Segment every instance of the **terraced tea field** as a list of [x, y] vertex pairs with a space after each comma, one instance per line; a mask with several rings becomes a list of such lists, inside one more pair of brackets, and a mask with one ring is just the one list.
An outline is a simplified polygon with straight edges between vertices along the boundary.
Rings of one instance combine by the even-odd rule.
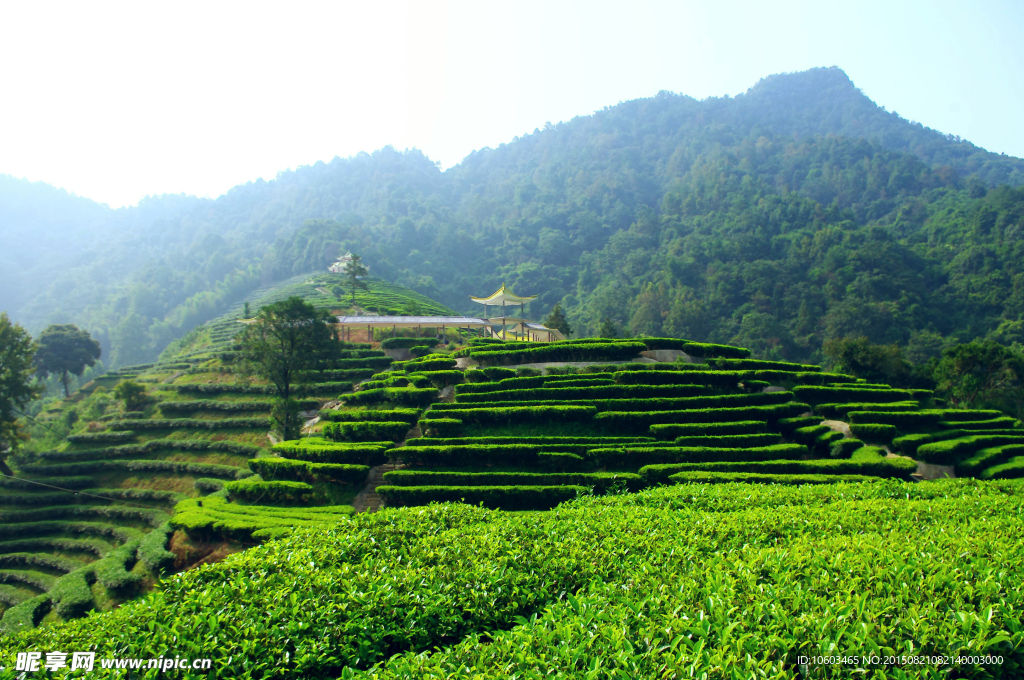
[[[538, 345], [475, 340], [463, 348], [439, 348], [402, 362], [366, 345], [347, 345], [344, 357], [312, 378], [305, 396], [310, 422], [301, 440], [274, 443], [267, 437], [270, 389], [235, 374], [228, 324], [171, 358], [105, 378], [110, 384], [128, 375], [146, 384], [151, 403], [142, 412], [102, 414], [60, 447], [19, 463], [18, 475], [68, 491], [8, 480], [4, 493], [6, 632], [24, 634], [19, 644], [90, 645], [145, 655], [175, 653], [235, 659], [211, 677], [274, 677], [281, 674], [350, 675], [379, 663], [375, 677], [470, 677], [501, 677], [513, 665], [525, 675], [601, 669], [594, 677], [668, 677], [726, 665], [772, 677], [791, 677], [797, 652], [866, 646], [877, 651], [936, 650], [940, 633], [961, 651], [992, 649], [1018, 664], [1017, 586], [982, 587], [982, 582], [1016, 583], [1020, 558], [1019, 483], [1001, 480], [1018, 475], [1024, 429], [996, 412], [945, 409], [927, 390], [896, 390], [811, 366], [754, 360], [741, 348], [668, 339], [592, 340]], [[947, 591], [951, 536], [970, 526], [970, 588]], [[123, 603], [100, 623], [33, 627]], [[352, 504], [360, 490], [396, 509], [354, 517]], [[163, 591], [129, 603], [160, 575], [224, 558], [165, 581]], [[887, 621], [897, 599], [923, 613], [912, 622]], [[872, 599], [835, 586], [845, 579], [863, 584], [875, 572]], [[221, 631], [216, 654], [194, 626]], [[599, 654], [583, 641], [596, 634], [616, 654]], [[913, 481], [924, 476], [973, 476], [985, 481]], [[839, 527], [828, 551], [814, 548], [828, 527]], [[154, 630], [152, 639], [132, 641], [127, 631]], [[866, 625], [850, 635], [836, 617]], [[960, 615], [958, 633], [948, 626], [949, 606]], [[272, 538], [281, 542], [223, 557]], [[802, 621], [820, 621], [816, 638]], [[266, 628], [268, 610], [283, 623]], [[239, 573], [254, 580], [238, 591]], [[987, 670], [993, 678], [1017, 665]], [[897, 584], [913, 581], [912, 597]], [[730, 558], [730, 545], [749, 547]], [[441, 653], [417, 655], [440, 644]], [[526, 661], [515, 649], [534, 650]]]

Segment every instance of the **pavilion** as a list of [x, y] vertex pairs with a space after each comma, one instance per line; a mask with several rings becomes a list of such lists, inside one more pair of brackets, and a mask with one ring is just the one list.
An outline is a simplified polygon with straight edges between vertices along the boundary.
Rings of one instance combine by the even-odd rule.
[[[551, 329], [522, 317], [525, 309], [525, 304], [534, 300], [539, 296], [519, 296], [515, 294], [503, 284], [496, 292], [486, 298], [470, 297], [473, 301], [484, 305], [484, 314], [486, 318], [489, 305], [496, 306], [501, 304], [501, 316], [488, 319], [491, 324], [502, 326], [501, 336], [504, 340], [506, 336], [505, 327], [512, 323], [514, 336], [525, 340], [540, 341], [565, 340], [564, 335], [555, 329]], [[518, 305], [520, 316], [516, 317], [507, 316], [507, 305]]]

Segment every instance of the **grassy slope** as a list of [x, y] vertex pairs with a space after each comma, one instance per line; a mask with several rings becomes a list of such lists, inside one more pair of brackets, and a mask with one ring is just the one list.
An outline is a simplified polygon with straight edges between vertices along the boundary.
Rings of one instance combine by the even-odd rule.
[[[202, 420], [269, 416], [270, 396], [259, 394], [201, 394], [178, 392], [175, 387], [191, 384], [230, 384], [242, 381], [220, 357], [231, 349], [241, 306], [195, 330], [164, 354], [155, 366], [127, 367], [98, 378], [72, 397], [49, 408], [33, 427], [31, 448], [13, 460], [19, 475], [64, 487], [68, 474], [48, 471], [51, 466], [72, 464], [79, 467], [70, 474], [80, 478], [75, 488], [88, 488], [95, 496], [116, 497], [113, 502], [68, 494], [37, 501], [55, 490], [39, 486], [0, 487], [0, 540], [47, 539], [49, 543], [0, 545], [0, 555], [18, 552], [65, 558], [64, 568], [91, 565], [126, 540], [108, 535], [120, 528], [134, 529], [142, 535], [160, 526], [166, 534], [174, 532], [163, 525], [179, 499], [199, 497], [211, 489], [197, 490], [195, 481], [205, 478], [232, 479], [231, 469], [246, 475], [250, 457], [266, 455], [270, 444], [266, 427], [253, 426], [213, 429], [170, 427], [150, 430], [136, 426], [135, 435], [126, 441], [70, 443], [62, 435], [131, 428], [135, 420], [126, 419], [109, 392], [121, 379], [132, 379], [146, 386], [149, 403], [140, 415], [144, 420], [181, 417]], [[356, 308], [316, 290], [319, 284], [334, 285], [343, 277], [327, 273], [300, 277], [256, 292], [250, 299], [251, 310], [297, 294], [319, 307], [339, 311], [370, 309], [394, 313], [451, 313], [446, 308], [405, 288], [370, 278], [368, 291], [357, 291]], [[93, 584], [93, 606], [101, 610], [109, 609], [148, 590], [161, 573], [188, 567], [215, 548], [219, 555], [245, 547], [236, 540], [217, 539], [219, 546], [199, 544], [180, 533], [168, 540], [156, 541], [154, 551], [161, 559], [147, 565], [137, 551], [121, 562], [133, 577], [115, 589]], [[0, 564], [6, 583], [0, 596], [0, 615], [26, 599], [31, 601], [4, 621], [11, 626], [61, 620], [54, 605], [45, 601], [45, 582], [64, 576], [64, 571], [42, 565]], [[199, 399], [215, 402], [265, 402], [267, 408], [240, 412], [209, 410], [162, 413], [161, 402]], [[158, 461], [219, 466], [214, 475], [201, 470], [158, 471], [142, 469], [100, 469], [105, 461]], [[164, 447], [123, 455], [111, 451], [112, 447], [142, 445], [158, 440], [195, 445], [205, 443], [246, 445], [248, 450], [192, 450]], [[153, 509], [153, 522], [122, 516], [81, 516], [87, 506]], [[319, 485], [317, 499], [344, 507], [353, 499], [358, 489], [335, 485]], [[53, 506], [49, 513], [62, 525], [24, 527], [25, 512]], [[91, 520], [100, 526], [74, 527], [68, 521]], [[39, 572], [50, 578], [40, 579], [27, 572]], [[59, 545], [53, 539], [72, 539]], [[94, 541], [88, 547], [75, 541]], [[338, 396], [325, 394], [322, 401]], [[173, 546], [175, 556], [165, 551]]]

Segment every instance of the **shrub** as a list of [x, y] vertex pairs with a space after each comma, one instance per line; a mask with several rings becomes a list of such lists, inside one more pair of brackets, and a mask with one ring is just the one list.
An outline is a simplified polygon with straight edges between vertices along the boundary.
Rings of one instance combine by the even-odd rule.
[[66, 439], [73, 443], [116, 442], [128, 441], [132, 439], [136, 436], [136, 432], [129, 430], [123, 430], [121, 431], [88, 433], [67, 435]]
[[405, 370], [406, 372], [427, 371], [452, 370], [456, 368], [457, 364], [456, 360], [451, 358], [440, 355], [430, 355], [420, 358], [402, 362], [395, 362], [392, 366], [392, 368]]
[[352, 514], [352, 506], [337, 506], [286, 508], [249, 505], [245, 506], [229, 503], [224, 499], [214, 496], [201, 499], [189, 499], [178, 504], [171, 522], [172, 527], [184, 529], [190, 536], [213, 541], [227, 538], [239, 540], [258, 540], [285, 535], [294, 528], [336, 524]]
[[1002, 464], [990, 467], [981, 472], [978, 477], [982, 479], [1007, 479], [1024, 477], [1024, 456], [1017, 456]]
[[542, 375], [542, 372], [540, 370], [528, 367], [521, 367], [517, 368], [515, 372], [517, 377], [533, 377]]
[[643, 485], [642, 479], [638, 474], [601, 472], [591, 473], [547, 473], [525, 472], [445, 472], [399, 470], [384, 473], [384, 484], [403, 487], [414, 486], [559, 486], [566, 485], [592, 487], [603, 490], [615, 484], [624, 482], [630, 491], [638, 491]]
[[137, 555], [139, 560], [155, 574], [159, 574], [172, 566], [175, 559], [175, 554], [165, 549], [168, 540], [173, 529], [168, 521], [147, 534], [140, 540]]
[[[169, 401], [160, 403], [159, 407], [162, 412], [188, 411], [270, 411], [273, 405], [271, 401], [225, 401], [203, 400], [188, 400], [186, 401]], [[317, 406], [317, 401], [310, 404], [304, 404], [307, 408], [311, 406]]]
[[942, 409], [941, 411], [944, 420], [952, 422], [977, 421], [983, 421], [1001, 417], [1004, 415], [1001, 411], [995, 410], [979, 410], [957, 409]]
[[346, 422], [369, 421], [379, 422], [398, 421], [407, 423], [411, 425], [416, 422], [422, 410], [417, 408], [397, 408], [389, 410], [369, 409], [344, 411], [324, 409], [319, 412], [320, 420], [330, 422]]
[[686, 447], [742, 448], [752, 448], [772, 445], [781, 443], [781, 435], [773, 433], [755, 433], [751, 434], [727, 435], [697, 436], [682, 436], [675, 438], [673, 443], [677, 446]]
[[773, 370], [791, 372], [820, 372], [821, 368], [814, 365], [801, 364], [788, 362], [747, 359], [716, 358], [708, 361], [710, 365], [719, 370]]
[[376, 466], [385, 463], [388, 457], [387, 448], [391, 443], [372, 443], [354, 444], [347, 446], [335, 446], [312, 444], [299, 444], [293, 441], [288, 441], [277, 444], [273, 447], [274, 452], [286, 458], [321, 463]]
[[99, 473], [109, 471], [132, 471], [163, 472], [175, 474], [197, 474], [206, 476], [233, 479], [241, 472], [249, 474], [248, 470], [231, 466], [161, 460], [100, 460], [96, 461], [53, 465], [21, 465], [21, 471], [38, 475], [76, 475], [86, 473]]
[[364, 465], [355, 465], [320, 463], [272, 457], [249, 460], [250, 469], [265, 479], [317, 482], [329, 482], [359, 485], [364, 485], [371, 467]]
[[984, 448], [1012, 444], [1024, 443], [1024, 433], [1017, 435], [995, 435], [986, 433], [970, 436], [962, 436], [958, 438], [939, 441], [934, 441], [920, 445], [917, 449], [917, 459], [930, 463], [944, 465], [955, 465]]
[[806, 427], [817, 426], [821, 424], [821, 418], [810, 416], [794, 416], [796, 417], [784, 418], [779, 420], [776, 425], [783, 434], [790, 436], [798, 429]]
[[877, 450], [870, 447], [863, 447], [849, 460], [822, 459], [810, 460], [777, 460], [729, 462], [682, 463], [676, 464], [649, 465], [640, 470], [640, 474], [650, 483], [666, 482], [672, 474], [679, 472], [730, 472], [786, 474], [850, 474], [909, 479], [909, 475], [916, 471], [916, 462], [905, 458], [895, 458], [889, 459], [877, 454]]
[[960, 462], [956, 467], [957, 476], [977, 476], [987, 468], [1005, 463], [1012, 457], [1024, 455], [1024, 443], [985, 448], [982, 449], [969, 458]]
[[889, 424], [861, 423], [851, 423], [850, 427], [852, 434], [856, 437], [866, 441], [887, 444], [891, 443], [897, 432], [896, 426]]
[[585, 451], [589, 448], [625, 444], [633, 444], [654, 443], [653, 437], [586, 437], [552, 436], [481, 436], [479, 437], [445, 438], [415, 438], [407, 441], [404, 448], [414, 447], [422, 445], [439, 446], [474, 444], [497, 446], [503, 446], [509, 444], [534, 444], [550, 450], [580, 450]]
[[429, 346], [423, 345], [413, 346], [409, 351], [413, 357], [421, 357], [430, 353], [431, 349]]
[[58, 579], [48, 593], [51, 597], [56, 613], [65, 619], [80, 616], [93, 607], [93, 595], [86, 577], [92, 573], [86, 569], [81, 569], [70, 573]]
[[750, 372], [738, 371], [729, 371], [665, 370], [625, 370], [614, 373], [614, 380], [621, 385], [680, 385], [708, 386], [733, 389], [741, 382], [750, 376]]
[[379, 346], [383, 349], [409, 349], [419, 346], [424, 346], [428, 348], [433, 348], [439, 344], [439, 340], [435, 338], [396, 337], [384, 339]]
[[515, 378], [517, 374], [516, 370], [498, 367], [487, 367], [482, 371], [487, 378], [491, 381], [498, 381]]
[[654, 424], [650, 426], [650, 433], [660, 439], [673, 439], [679, 437], [742, 435], [761, 433], [767, 432], [767, 425], [766, 421], [746, 420], [747, 421], [725, 422], [690, 423], [683, 424], [675, 423]]
[[725, 448], [662, 446], [607, 448], [592, 449], [588, 453], [589, 460], [597, 465], [618, 468], [639, 468], [644, 466], [671, 463], [719, 461], [761, 461], [783, 459], [807, 455], [808, 451], [807, 447], [801, 444], [776, 444], [754, 448]]
[[468, 404], [483, 402], [565, 400], [636, 399], [665, 398], [686, 399], [679, 404], [693, 404], [693, 408], [717, 405], [775, 404], [790, 400], [793, 395], [789, 392], [693, 396], [705, 390], [699, 386], [685, 385], [609, 385], [589, 387], [560, 386], [510, 390], [475, 394], [459, 394], [458, 403]]
[[815, 405], [814, 411], [826, 418], [832, 419], [845, 420], [848, 412], [855, 411], [872, 411], [883, 410], [888, 412], [907, 411], [917, 411], [920, 407], [917, 401], [907, 401], [903, 402], [880, 403], [870, 402], [828, 403]]
[[874, 482], [880, 481], [880, 477], [852, 474], [781, 474], [737, 472], [713, 472], [689, 471], [674, 474], [669, 477], [669, 481], [677, 483], [752, 483], [798, 485], [803, 484], [820, 484]]
[[487, 508], [509, 510], [547, 510], [576, 497], [588, 493], [588, 488], [581, 486], [565, 485], [561, 486], [419, 486], [413, 487], [391, 486], [379, 486], [376, 491], [392, 506], [411, 506], [426, 505], [433, 502], [467, 503], [471, 505], [482, 505]]
[[855, 438], [843, 438], [832, 443], [830, 447], [830, 457], [838, 459], [847, 459], [851, 457], [855, 451], [863, 447], [865, 442]]
[[465, 380], [470, 383], [479, 383], [490, 382], [491, 380], [484, 371], [477, 369], [471, 369], [466, 371], [465, 372]]
[[943, 426], [951, 429], [974, 430], [988, 430], [1011, 429], [1018, 425], [1018, 421], [1011, 417], [1000, 417], [987, 420], [951, 421], [943, 421]]
[[356, 422], [331, 422], [325, 424], [322, 431], [325, 437], [334, 441], [362, 442], [367, 441], [381, 441], [385, 440], [398, 441], [404, 439], [411, 426], [407, 423], [400, 421], [377, 422], [367, 421], [358, 421]]
[[243, 429], [269, 429], [271, 425], [269, 418], [262, 417], [258, 418], [228, 418], [213, 420], [190, 419], [186, 418], [170, 419], [158, 419], [115, 421], [110, 423], [111, 429], [177, 429], [181, 428], [206, 429], [238, 428]]
[[461, 383], [464, 379], [463, 372], [458, 370], [441, 370], [439, 371], [430, 371], [411, 373], [409, 375], [409, 380], [418, 379], [422, 379], [426, 381], [426, 386], [433, 385], [436, 389], [441, 389], [446, 386]]
[[863, 401], [870, 401], [878, 403], [912, 401], [913, 397], [908, 390], [893, 389], [883, 390], [852, 387], [833, 387], [801, 385], [794, 388], [794, 392], [798, 398], [812, 404], [828, 402], [838, 402], [858, 400]]
[[458, 437], [462, 430], [463, 424], [462, 420], [454, 418], [424, 418], [419, 421], [418, 425], [424, 437]]
[[216, 383], [212, 384], [206, 383], [187, 383], [168, 386], [169, 389], [173, 389], [180, 393], [213, 394], [262, 394], [269, 395], [276, 394], [276, 388], [272, 385], [257, 385]]
[[929, 428], [936, 426], [941, 418], [941, 412], [932, 410], [928, 411], [919, 411], [889, 412], [880, 409], [878, 410], [858, 410], [849, 412], [848, 417], [851, 423], [870, 423], [889, 424], [902, 429]]
[[193, 486], [194, 489], [203, 493], [214, 493], [222, 490], [224, 486], [225, 482], [222, 480], [210, 478], [199, 478], [194, 481]]
[[634, 357], [647, 349], [643, 343], [635, 342], [622, 342], [620, 343], [574, 343], [570, 344], [548, 343], [541, 346], [530, 346], [522, 348], [509, 349], [507, 345], [501, 349], [482, 348], [472, 350], [469, 357], [483, 365], [491, 365], [562, 361], [615, 361]]
[[819, 436], [829, 433], [833, 431], [829, 426], [816, 424], [797, 428], [791, 431], [788, 436], [796, 442], [803, 444], [809, 447], [813, 447], [816, 443]]
[[484, 465], [503, 465], [519, 467], [531, 467], [539, 464], [538, 454], [543, 450], [543, 446], [532, 444], [509, 444], [498, 447], [490, 445], [468, 444], [467, 445], [439, 446], [426, 445], [413, 447], [404, 447], [394, 450], [394, 455], [399, 456], [407, 464], [416, 465], [455, 467], [472, 467]]
[[710, 408], [642, 413], [606, 411], [598, 414], [595, 419], [598, 424], [622, 430], [645, 431], [652, 425], [662, 423], [700, 423], [733, 422], [748, 420], [760, 420], [772, 422], [807, 410], [808, 405], [796, 402], [761, 406], [751, 406], [732, 408]]
[[431, 403], [438, 395], [438, 390], [431, 388], [421, 389], [413, 387], [390, 388], [366, 390], [350, 394], [342, 395], [341, 399], [347, 404], [377, 404], [387, 402], [392, 402], [405, 405], [423, 407]]
[[461, 409], [457, 411], [457, 417], [465, 423], [473, 423], [487, 425], [510, 425], [522, 423], [537, 423], [584, 422], [592, 420], [597, 412], [596, 408], [592, 406], [559, 405], [555, 406], [541, 405], [537, 406], [515, 406], [488, 408], [473, 408]]
[[235, 497], [250, 501], [285, 502], [294, 502], [305, 501], [313, 490], [311, 485], [303, 482], [287, 481], [259, 481], [250, 479], [240, 481], [230, 482], [225, 485], [225, 490], [230, 494]]

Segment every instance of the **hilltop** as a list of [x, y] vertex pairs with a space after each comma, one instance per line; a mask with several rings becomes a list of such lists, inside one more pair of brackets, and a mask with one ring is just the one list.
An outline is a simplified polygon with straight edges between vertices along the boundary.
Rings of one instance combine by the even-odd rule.
[[[281, 173], [275, 180], [238, 186], [216, 200], [179, 196], [150, 197], [135, 208], [111, 210], [48, 188], [6, 178], [0, 185], [0, 205], [19, 205], [0, 212], [0, 238], [10, 245], [0, 306], [35, 332], [51, 320], [78, 322], [100, 340], [108, 366], [150, 363], [170, 343], [265, 285], [326, 266], [345, 248], [361, 254], [381, 278], [401, 283], [462, 313], [470, 296], [504, 283], [541, 292], [537, 317], [560, 300], [582, 334], [594, 334], [605, 318], [623, 331], [750, 345], [760, 357], [817, 362], [822, 342], [847, 333], [915, 345], [924, 359], [944, 343], [992, 336], [1007, 344], [1020, 339], [1020, 244], [1024, 161], [994, 153], [887, 112], [863, 95], [840, 69], [831, 68], [767, 77], [740, 96], [702, 100], [666, 92], [604, 109], [473, 154], [443, 173], [421, 153], [388, 149]], [[17, 236], [38, 233], [66, 234], [44, 253], [38, 241]]]

